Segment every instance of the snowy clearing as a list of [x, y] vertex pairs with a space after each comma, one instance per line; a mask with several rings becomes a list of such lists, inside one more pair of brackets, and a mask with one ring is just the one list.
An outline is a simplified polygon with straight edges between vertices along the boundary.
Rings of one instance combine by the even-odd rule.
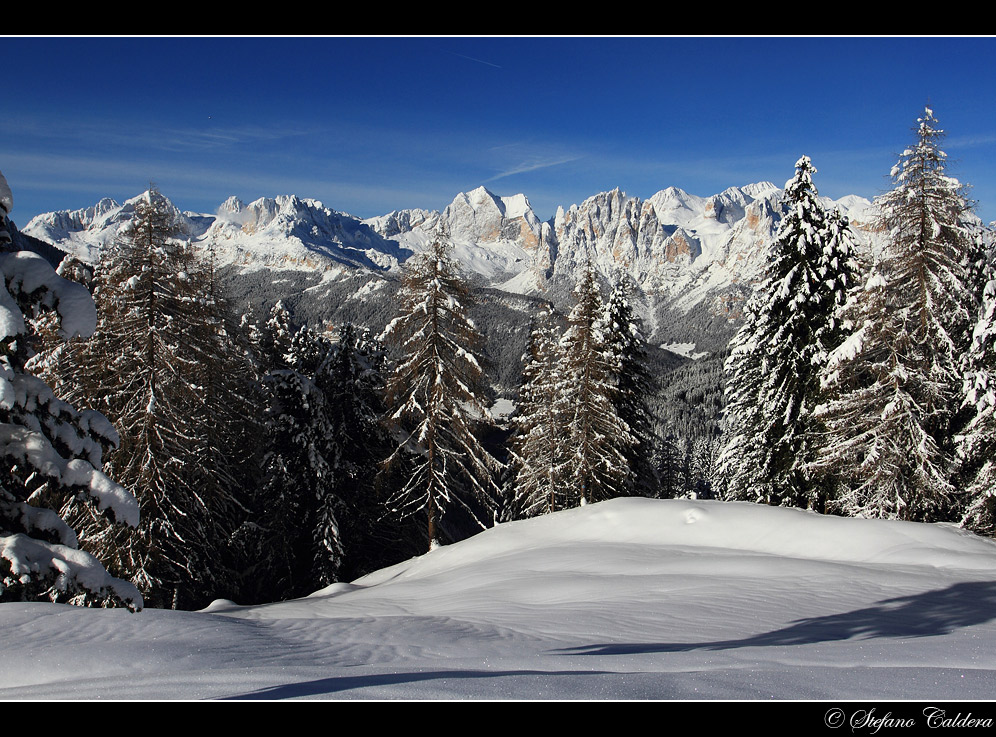
[[689, 343], [678, 343], [662, 344], [660, 348], [693, 360], [697, 360], [708, 356], [710, 352], [706, 351], [695, 352], [695, 343]]
[[462, 542], [295, 601], [248, 608], [220, 601], [202, 612], [100, 610], [41, 604], [0, 604], [0, 699], [991, 699], [996, 689], [996, 543], [950, 526], [842, 518], [750, 504], [629, 498], [613, 500], [526, 521], [504, 524]]

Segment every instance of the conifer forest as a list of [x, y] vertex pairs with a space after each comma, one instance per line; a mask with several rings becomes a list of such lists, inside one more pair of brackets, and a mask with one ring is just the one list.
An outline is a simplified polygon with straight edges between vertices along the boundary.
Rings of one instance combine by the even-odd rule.
[[802, 508], [829, 515], [953, 523], [985, 537], [996, 534], [996, 291], [991, 232], [974, 219], [967, 189], [948, 171], [942, 128], [927, 107], [891, 174], [892, 189], [875, 201], [882, 249], [863, 248], [845, 215], [820, 203], [815, 163], [802, 154], [786, 187], [766, 274], [745, 299], [725, 350], [703, 361], [681, 361], [647, 342], [639, 287], [623, 269], [607, 274], [590, 259], [575, 270], [573, 283], [528, 301], [530, 315], [508, 334], [493, 328], [495, 294], [466, 277], [443, 226], [424, 250], [405, 260], [385, 318], [320, 324], [295, 314], [284, 301], [254, 305], [234, 294], [213, 253], [182, 237], [168, 200], [152, 186], [119, 239], [92, 263], [25, 250], [7, 216], [16, 181], [0, 189], [0, 265], [5, 287], [0, 293], [0, 601], [57, 601], [92, 606], [198, 609], [221, 597], [246, 605], [296, 598], [455, 542], [499, 523], [547, 514], [622, 496], [705, 499]]

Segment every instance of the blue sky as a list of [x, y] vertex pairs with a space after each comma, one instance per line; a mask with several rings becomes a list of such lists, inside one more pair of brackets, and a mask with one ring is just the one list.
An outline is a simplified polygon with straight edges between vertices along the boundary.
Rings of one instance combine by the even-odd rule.
[[952, 161], [950, 172], [968, 185], [986, 223], [996, 218], [996, 38], [385, 38], [5, 38], [0, 46], [0, 68], [4, 69], [0, 124], [0, 166], [14, 193], [13, 221], [21, 225], [40, 212], [89, 206], [105, 195], [122, 202], [154, 183], [182, 209], [210, 213], [231, 194], [247, 201], [286, 193], [316, 198], [331, 208], [364, 217], [412, 207], [443, 209], [457, 193], [483, 185], [498, 195], [526, 194], [540, 218], [616, 186], [641, 199], [672, 185], [702, 197], [762, 179], [784, 185], [802, 153], [813, 159], [819, 193], [836, 198], [852, 193], [871, 198], [889, 188], [888, 171], [912, 137], [911, 128], [928, 100], [948, 135], [944, 148]]

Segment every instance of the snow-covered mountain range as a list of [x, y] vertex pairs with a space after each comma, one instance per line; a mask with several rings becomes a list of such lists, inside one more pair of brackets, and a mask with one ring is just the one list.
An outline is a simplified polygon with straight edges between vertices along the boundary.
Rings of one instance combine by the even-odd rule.
[[[697, 197], [672, 186], [643, 201], [617, 190], [599, 193], [578, 204], [559, 208], [552, 219], [541, 222], [524, 194], [500, 198], [483, 187], [458, 195], [443, 211], [403, 210], [364, 220], [330, 209], [317, 200], [288, 196], [260, 199], [247, 205], [232, 196], [212, 214], [181, 213], [187, 237], [213, 250], [219, 262], [247, 270], [266, 268], [332, 273], [360, 269], [382, 274], [394, 272], [411, 254], [424, 250], [442, 227], [453, 243], [456, 258], [487, 285], [518, 294], [543, 295], [553, 283], [572, 281], [579, 267], [590, 257], [607, 277], [619, 268], [630, 274], [648, 296], [684, 311], [705, 302], [717, 315], [729, 310], [730, 296], [760, 278], [781, 216], [782, 190], [769, 181], [730, 188], [710, 197]], [[29, 222], [22, 232], [53, 244], [92, 263], [132, 216], [135, 199], [120, 204], [105, 198], [88, 209], [41, 214]], [[851, 196], [825, 203], [849, 216], [859, 238], [872, 239], [870, 201]]]
[[[394, 268], [412, 254], [399, 248], [398, 243], [384, 238], [356, 218], [327, 208], [319, 201], [291, 196], [281, 196], [274, 198], [262, 198], [248, 205], [232, 196], [209, 215], [175, 211], [185, 236], [205, 247], [213, 248], [219, 262], [257, 268], [266, 266], [307, 270], [325, 270], [334, 264], [377, 270]], [[120, 204], [106, 198], [89, 208], [72, 211], [59, 211], [40, 215], [31, 220], [22, 232], [53, 244], [91, 264], [99, 259], [100, 251], [119, 238], [123, 228], [132, 218], [135, 204], [144, 194]]]

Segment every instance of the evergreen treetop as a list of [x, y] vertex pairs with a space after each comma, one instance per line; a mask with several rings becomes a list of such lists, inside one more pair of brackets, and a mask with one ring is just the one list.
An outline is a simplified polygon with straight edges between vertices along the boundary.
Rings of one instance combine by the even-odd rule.
[[613, 403], [620, 420], [628, 427], [634, 442], [624, 449], [629, 471], [625, 484], [626, 493], [645, 496], [656, 496], [659, 484], [657, 473], [652, 461], [656, 440], [653, 432], [649, 398], [655, 391], [654, 382], [649, 369], [647, 352], [640, 319], [632, 301], [636, 292], [629, 277], [620, 271], [616, 276], [615, 284], [604, 306], [598, 326], [605, 340], [605, 349], [615, 367], [610, 379], [614, 388]]

